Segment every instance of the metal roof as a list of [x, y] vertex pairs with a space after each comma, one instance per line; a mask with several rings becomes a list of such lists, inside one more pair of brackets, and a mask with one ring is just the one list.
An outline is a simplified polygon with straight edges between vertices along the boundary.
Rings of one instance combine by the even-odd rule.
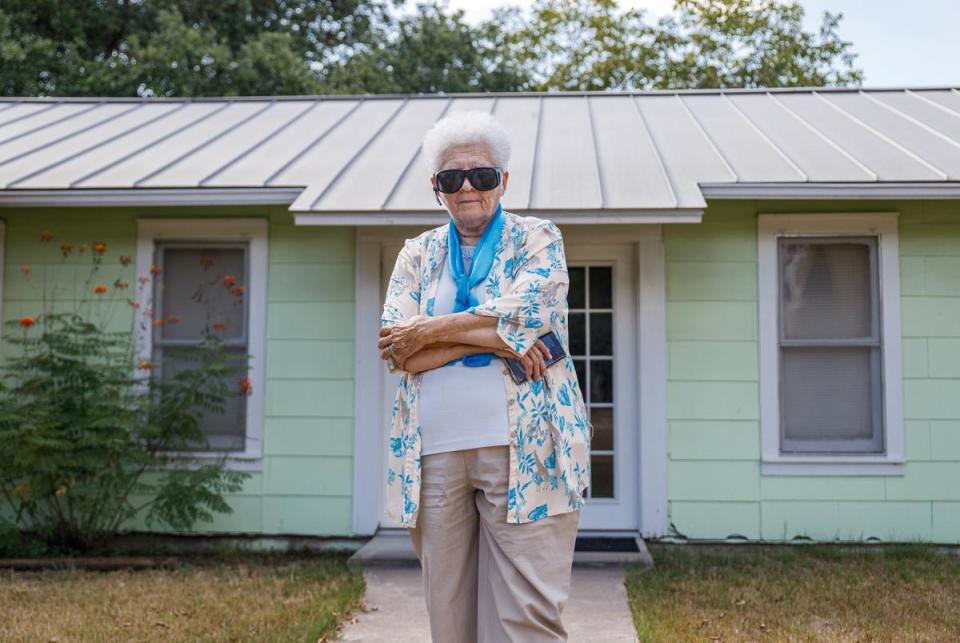
[[419, 141], [427, 129], [446, 113], [471, 109], [491, 111], [509, 131], [513, 146], [510, 183], [503, 202], [512, 211], [597, 214], [698, 211], [705, 207], [704, 192], [714, 196], [731, 186], [742, 199], [753, 185], [947, 185], [960, 181], [960, 92], [955, 88], [914, 89], [820, 89], [549, 93], [198, 99], [0, 99], [0, 194], [43, 190], [216, 189], [287, 188], [300, 190], [290, 210], [335, 215], [436, 213]]

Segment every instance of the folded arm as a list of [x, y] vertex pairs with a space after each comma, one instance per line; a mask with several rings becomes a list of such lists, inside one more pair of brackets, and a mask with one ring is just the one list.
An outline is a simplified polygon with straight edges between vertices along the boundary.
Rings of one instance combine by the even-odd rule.
[[496, 333], [510, 349], [523, 356], [538, 343], [538, 338], [552, 329], [559, 331], [561, 326], [559, 321], [565, 313], [569, 280], [562, 237], [556, 225], [549, 221], [543, 221], [528, 232], [519, 247], [513, 250], [513, 256], [506, 261], [506, 271], [513, 278], [509, 289], [500, 296], [490, 299], [465, 311], [478, 316], [486, 316], [496, 321]]

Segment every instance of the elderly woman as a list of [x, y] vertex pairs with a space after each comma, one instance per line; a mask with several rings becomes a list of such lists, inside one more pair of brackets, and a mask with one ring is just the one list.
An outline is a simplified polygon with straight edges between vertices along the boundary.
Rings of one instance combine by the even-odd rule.
[[[509, 179], [510, 141], [503, 127], [487, 112], [465, 112], [439, 120], [422, 142], [435, 196], [450, 214], [450, 222], [406, 241], [396, 261], [383, 310], [380, 348], [392, 371], [404, 371], [393, 408], [387, 472], [387, 515], [406, 526], [421, 564], [433, 640], [446, 643], [566, 641], [567, 635], [560, 616], [568, 597], [575, 539], [589, 476], [589, 426], [567, 340], [567, 271], [561, 234], [551, 221], [506, 213], [499, 204]], [[568, 356], [547, 368], [550, 351], [540, 338], [552, 329], [559, 338]], [[517, 384], [500, 357], [521, 360], [527, 378]]]

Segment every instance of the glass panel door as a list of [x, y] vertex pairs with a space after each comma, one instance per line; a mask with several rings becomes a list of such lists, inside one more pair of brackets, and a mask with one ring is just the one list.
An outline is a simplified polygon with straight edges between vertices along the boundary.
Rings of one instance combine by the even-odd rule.
[[570, 346], [582, 393], [588, 409], [588, 416], [594, 431], [591, 445], [592, 483], [587, 493], [590, 498], [615, 498], [614, 459], [614, 371], [615, 363], [613, 325], [612, 267], [601, 265], [569, 266], [570, 288], [568, 295]]
[[[592, 483], [580, 522], [581, 530], [636, 530], [638, 526], [638, 442], [636, 324], [636, 261], [634, 249], [629, 245], [565, 245], [570, 274], [569, 309], [570, 347], [594, 431], [591, 447]], [[381, 390], [382, 425], [385, 445], [393, 399], [399, 379], [383, 368]], [[401, 244], [384, 244], [382, 249], [381, 290], [383, 294]], [[398, 527], [383, 519], [381, 512], [381, 527]], [[386, 450], [383, 449], [383, 467], [386, 467]]]
[[568, 293], [570, 349], [593, 431], [591, 443], [591, 482], [580, 523], [581, 530], [635, 530], [638, 526], [638, 416], [636, 294], [636, 258], [634, 249], [628, 245], [580, 245], [567, 242], [566, 249], [570, 286]]

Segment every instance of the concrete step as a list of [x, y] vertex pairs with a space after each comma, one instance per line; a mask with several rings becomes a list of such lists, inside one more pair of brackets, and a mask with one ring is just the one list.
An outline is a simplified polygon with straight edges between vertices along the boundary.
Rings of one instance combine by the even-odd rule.
[[[402, 566], [419, 567], [419, 562], [409, 537], [404, 531], [398, 532], [379, 532], [374, 536], [348, 559], [348, 565], [352, 567]], [[636, 563], [646, 566], [653, 566], [652, 558], [642, 538], [636, 536], [637, 552], [575, 551], [573, 566], [592, 566], [620, 565]]]

